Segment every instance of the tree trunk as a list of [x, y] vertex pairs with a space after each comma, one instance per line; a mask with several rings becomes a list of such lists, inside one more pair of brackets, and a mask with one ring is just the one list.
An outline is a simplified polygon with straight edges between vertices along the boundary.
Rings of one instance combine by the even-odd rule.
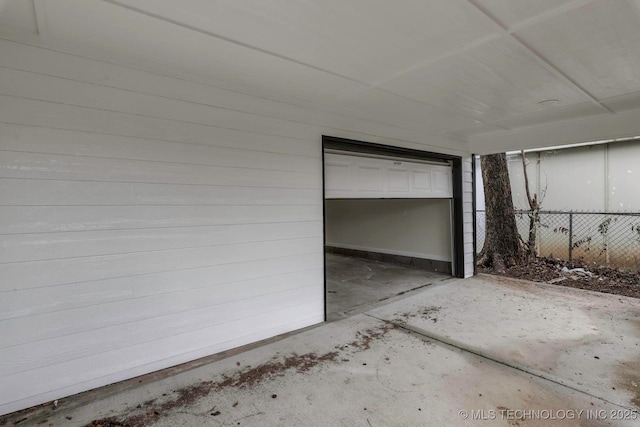
[[486, 218], [486, 235], [483, 249], [479, 257], [479, 264], [485, 267], [491, 267], [497, 271], [504, 272], [508, 266], [518, 263], [522, 258], [522, 250], [516, 225], [510, 181], [507, 166], [506, 153], [482, 156], [481, 161], [482, 175], [484, 183]]

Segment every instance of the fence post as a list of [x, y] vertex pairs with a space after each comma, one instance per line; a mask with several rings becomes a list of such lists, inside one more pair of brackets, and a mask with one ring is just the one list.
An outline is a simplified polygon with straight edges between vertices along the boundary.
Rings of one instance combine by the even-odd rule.
[[573, 212], [569, 213], [569, 254], [568, 252], [569, 258], [569, 262], [572, 262], [572, 258], [573, 240]]

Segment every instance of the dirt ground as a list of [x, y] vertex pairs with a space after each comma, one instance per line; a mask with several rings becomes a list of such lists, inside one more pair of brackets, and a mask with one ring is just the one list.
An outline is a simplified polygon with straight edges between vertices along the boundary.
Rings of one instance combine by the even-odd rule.
[[[619, 295], [636, 298], [640, 298], [640, 271], [626, 271], [603, 267], [593, 267], [580, 262], [569, 263], [562, 260], [551, 258], [539, 258], [526, 263], [508, 268], [506, 272], [501, 274], [489, 269], [478, 267], [478, 271], [483, 273], [494, 274], [540, 282], [551, 283], [557, 285]], [[584, 272], [580, 270], [570, 271], [574, 269], [584, 269]]]

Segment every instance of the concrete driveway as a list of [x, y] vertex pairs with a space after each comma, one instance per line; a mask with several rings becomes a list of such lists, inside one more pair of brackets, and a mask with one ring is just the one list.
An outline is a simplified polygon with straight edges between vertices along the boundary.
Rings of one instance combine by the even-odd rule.
[[435, 426], [640, 426], [640, 300], [547, 285], [489, 277], [478, 277], [471, 279], [445, 281], [395, 299], [356, 316], [316, 327], [243, 353], [104, 398], [99, 393], [90, 394], [96, 400], [80, 406], [69, 398], [55, 411], [45, 410], [18, 425], [83, 426], [95, 419], [114, 417], [93, 425], [214, 426]]

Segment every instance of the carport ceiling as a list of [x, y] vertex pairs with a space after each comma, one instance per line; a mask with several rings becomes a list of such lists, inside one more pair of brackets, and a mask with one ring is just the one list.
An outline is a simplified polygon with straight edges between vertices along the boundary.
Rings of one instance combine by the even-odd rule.
[[180, 0], [0, 0], [0, 31], [8, 38], [27, 40], [110, 60], [276, 99], [414, 130], [468, 142], [471, 150], [479, 153], [640, 134], [640, 0]]

